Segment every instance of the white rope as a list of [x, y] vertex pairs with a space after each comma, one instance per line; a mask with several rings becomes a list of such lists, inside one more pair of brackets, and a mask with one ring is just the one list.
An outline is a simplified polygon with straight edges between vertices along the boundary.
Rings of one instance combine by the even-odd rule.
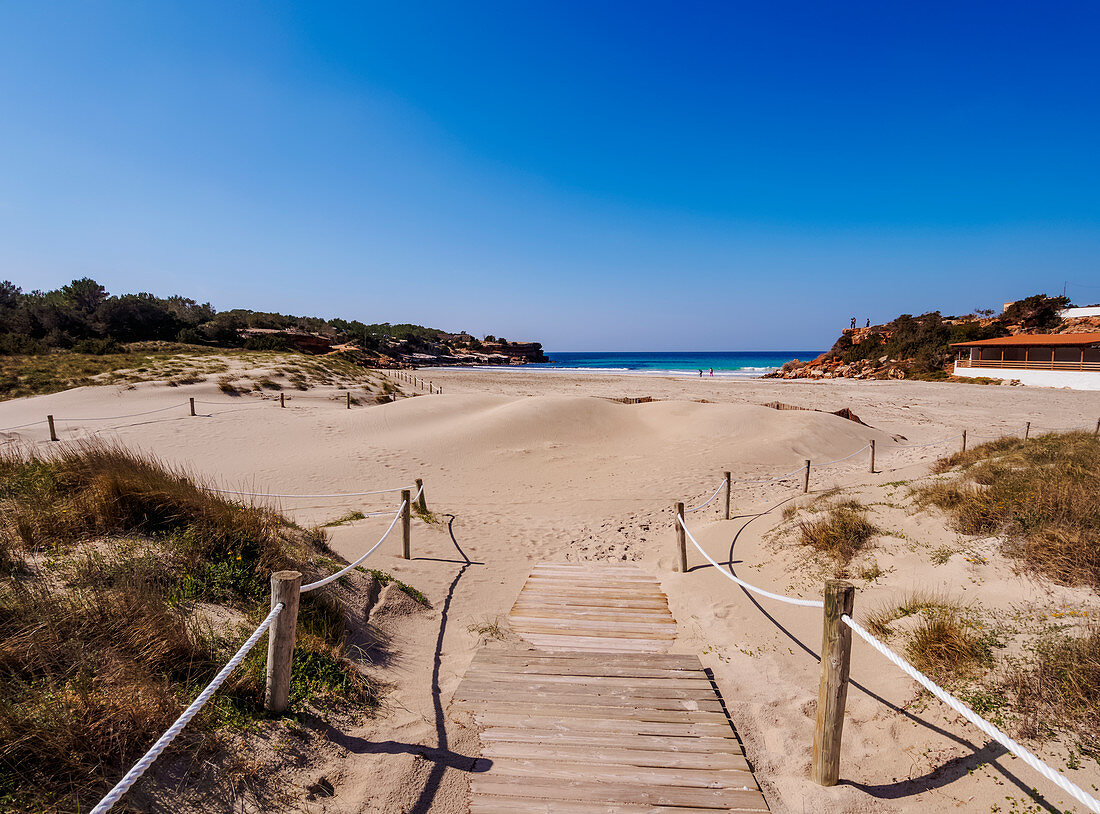
[[725, 487], [725, 481], [724, 479], [713, 495], [705, 502], [693, 508], [685, 509], [685, 513], [689, 513], [697, 511], [704, 508], [716, 499], [721, 492]]
[[842, 615], [842, 620], [857, 634], [888, 660], [920, 684], [946, 705], [962, 716], [985, 734], [1002, 745], [1018, 758], [1094, 812], [1100, 812], [1100, 801], [1073, 783], [992, 724], [982, 718], [960, 701], [937, 685], [847, 615]]
[[723, 575], [747, 590], [760, 595], [782, 602], [794, 605], [807, 607], [824, 608], [824, 603], [819, 600], [809, 600], [785, 596], [766, 591], [742, 580], [723, 568], [705, 552], [688, 529], [682, 517], [677, 513], [677, 520], [693, 544], [703, 556], [709, 562]]
[[922, 448], [941, 444], [949, 441], [958, 439], [962, 437], [962, 433], [957, 434], [957, 435], [931, 442], [919, 444], [897, 444], [893, 449]]
[[286, 498], [299, 498], [308, 499], [353, 497], [398, 492], [412, 487], [403, 486], [394, 488], [379, 490], [349, 493], [315, 494], [280, 494], [258, 493], [208, 488], [207, 491], [223, 494], [257, 497]]
[[152, 410], [118, 416], [74, 418], [56, 417], [55, 421], [74, 422], [103, 421], [115, 420], [152, 414], [187, 406], [190, 402], [184, 402], [177, 404]]
[[0, 432], [7, 432], [7, 431], [19, 429], [35, 425], [37, 424], [46, 423], [45, 419], [40, 419], [40, 420], [29, 422], [28, 423], [14, 426], [0, 429]]
[[867, 449], [869, 449], [871, 445], [869, 443], [849, 455], [842, 458], [826, 462], [813, 464], [814, 468], [819, 468], [837, 463], [842, 462], [851, 458]]
[[801, 466], [796, 469], [782, 475], [768, 479], [762, 480], [749, 480], [737, 479], [733, 482], [749, 485], [755, 485], [766, 484], [781, 481], [795, 474], [804, 470], [804, 466]]
[[283, 603], [278, 603], [237, 652], [171, 726], [98, 804], [91, 810], [90, 814], [106, 814], [141, 776], [214, 694], [229, 675], [243, 660], [252, 648], [270, 626], [283, 608]]
[[370, 554], [374, 552], [389, 535], [400, 518], [406, 505], [403, 500], [386, 532], [382, 536], [370, 549], [355, 561], [338, 571], [320, 580], [301, 587], [301, 594], [324, 586], [343, 576], [364, 561]]

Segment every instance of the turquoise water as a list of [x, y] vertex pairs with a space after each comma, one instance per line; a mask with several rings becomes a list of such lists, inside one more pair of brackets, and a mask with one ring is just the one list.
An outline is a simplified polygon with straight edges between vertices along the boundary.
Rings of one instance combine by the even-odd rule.
[[548, 363], [529, 365], [525, 369], [565, 370], [598, 373], [628, 373], [647, 374], [698, 375], [701, 369], [705, 377], [710, 375], [728, 377], [757, 377], [776, 370], [788, 361], [797, 358], [805, 361], [817, 357], [823, 351], [810, 350], [806, 351], [731, 351], [697, 352], [546, 352], [552, 361]]

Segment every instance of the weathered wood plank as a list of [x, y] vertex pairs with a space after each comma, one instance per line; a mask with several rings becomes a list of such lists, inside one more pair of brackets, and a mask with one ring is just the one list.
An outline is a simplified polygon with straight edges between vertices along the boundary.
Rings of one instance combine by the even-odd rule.
[[625, 766], [603, 764], [597, 761], [586, 763], [572, 763], [563, 761], [516, 759], [497, 757], [492, 768], [498, 772], [516, 777], [568, 781], [578, 777], [603, 783], [644, 784], [648, 786], [659, 786], [707, 789], [757, 789], [756, 781], [751, 772], [737, 769], [705, 769]]
[[735, 789], [709, 789], [641, 784], [606, 783], [582, 780], [551, 780], [540, 782], [533, 778], [490, 772], [471, 776], [471, 791], [477, 794], [491, 794], [522, 798], [539, 798], [563, 800], [600, 801], [619, 803], [643, 803], [668, 806], [692, 806], [729, 811], [768, 811], [760, 791]]
[[717, 769], [734, 769], [745, 772], [749, 768], [747, 759], [738, 751], [733, 753], [712, 750], [705, 752], [672, 752], [663, 748], [643, 749], [625, 748], [618, 746], [602, 746], [589, 742], [568, 745], [559, 743], [519, 743], [508, 741], [493, 740], [482, 744], [481, 753], [484, 757], [535, 760], [548, 760], [564, 763], [595, 763], [607, 765], [662, 768]]
[[481, 733], [482, 744], [501, 742], [513, 744], [526, 744], [542, 746], [562, 746], [623, 749], [649, 751], [659, 751], [664, 754], [684, 754], [701, 753], [707, 755], [718, 753], [741, 755], [742, 749], [739, 741], [732, 737], [722, 738], [699, 736], [682, 737], [629, 734], [602, 735], [592, 732], [567, 732], [530, 727], [525, 729], [494, 726]]

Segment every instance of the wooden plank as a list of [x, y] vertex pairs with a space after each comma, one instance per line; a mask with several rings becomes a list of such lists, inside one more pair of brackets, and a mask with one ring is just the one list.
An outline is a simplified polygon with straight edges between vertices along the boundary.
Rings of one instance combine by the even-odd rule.
[[475, 656], [475, 663], [481, 660], [494, 662], [519, 661], [529, 664], [567, 664], [571, 659], [587, 664], [599, 663], [617, 667], [631, 667], [643, 663], [648, 667], [659, 667], [671, 669], [684, 669], [703, 670], [703, 665], [696, 655], [669, 653], [647, 655], [643, 662], [637, 656], [611, 652], [599, 655], [574, 653], [549, 653], [545, 651], [531, 649], [523, 650], [508, 650], [484, 648]]
[[548, 649], [586, 650], [598, 652], [604, 652], [612, 650], [636, 652], [643, 652], [667, 650], [668, 644], [673, 638], [654, 636], [615, 637], [609, 635], [599, 636], [563, 635], [559, 632], [551, 634], [538, 631], [516, 630], [517, 633], [526, 632], [528, 640], [540, 647]]
[[758, 789], [753, 773], [746, 770], [672, 768], [607, 765], [596, 762], [574, 763], [562, 761], [513, 759], [498, 756], [493, 762], [492, 771], [515, 777], [568, 781], [578, 778], [602, 783], [645, 784], [649, 786], [660, 786], [709, 789], [738, 788]]
[[[502, 711], [496, 709], [474, 710], [474, 718], [479, 725], [512, 728], [538, 728], [573, 734], [616, 734], [679, 738], [704, 737], [735, 738], [736, 734], [724, 716], [702, 712], [690, 713], [698, 720], [685, 720], [685, 713], [678, 711], [656, 710], [634, 710], [627, 708], [603, 708], [599, 716], [578, 716], [564, 721], [550, 714], [545, 706], [536, 714], [527, 714], [517, 709]], [[636, 714], [618, 716], [607, 714], [613, 711]], [[665, 720], [658, 719], [658, 715], [663, 713], [667, 716]]]
[[533, 708], [548, 703], [576, 706], [607, 707], [624, 707], [634, 709], [720, 712], [723, 708], [717, 699], [644, 697], [633, 695], [608, 694], [594, 697], [581, 694], [552, 693], [530, 690], [502, 691], [484, 694], [475, 688], [465, 692], [456, 692], [455, 700], [466, 701], [473, 705], [480, 704], [490, 706], [500, 701], [521, 702], [526, 698]]
[[580, 666], [558, 665], [510, 665], [481, 662], [475, 662], [467, 672], [466, 677], [474, 675], [485, 676], [510, 675], [539, 675], [544, 676], [563, 675], [579, 677], [602, 677], [669, 678], [693, 678], [710, 681], [703, 671], [650, 668], [644, 666], [630, 667], [608, 667], [602, 668], [598, 665], [588, 665], [572, 660]]
[[701, 752], [672, 752], [663, 748], [647, 749], [623, 748], [619, 746], [600, 746], [590, 743], [568, 745], [557, 743], [550, 744], [505, 742], [497, 740], [482, 744], [481, 754], [485, 757], [536, 760], [549, 760], [557, 762], [582, 763], [590, 762], [606, 765], [662, 768], [713, 769], [734, 769], [748, 772], [748, 762], [741, 752], [728, 753], [719, 751]]
[[557, 598], [616, 598], [629, 600], [634, 599], [646, 599], [651, 601], [667, 603], [667, 599], [657, 586], [643, 588], [627, 587], [619, 588], [611, 587], [562, 585], [553, 587], [545, 586], [536, 591], [526, 586], [523, 594]]
[[580, 801], [562, 801], [538, 799], [527, 799], [511, 797], [479, 796], [471, 801], [470, 810], [471, 814], [714, 814], [715, 809], [709, 808], [655, 806], [642, 804], [601, 803], [588, 803]]
[[[658, 709], [565, 704], [550, 702], [544, 702], [534, 706], [529, 703], [497, 699], [492, 706], [484, 706], [479, 702], [470, 702], [476, 719], [490, 725], [513, 726], [509, 721], [515, 718], [522, 718], [528, 726], [532, 720], [542, 720], [544, 726], [548, 726], [546, 719], [559, 719], [577, 729], [587, 720], [618, 720], [689, 724], [701, 723], [719, 725], [732, 733], [731, 726], [724, 712], [701, 710], [674, 711]], [[662, 734], [676, 734], [669, 730], [664, 730]], [[561, 729], [556, 726], [550, 728]]]
[[542, 605], [559, 608], [582, 607], [606, 607], [660, 610], [668, 611], [668, 604], [666, 599], [631, 598], [615, 597], [602, 597], [598, 595], [587, 597], [566, 597], [560, 596], [554, 598], [532, 595], [521, 595], [517, 600], [517, 604], [524, 605]]
[[760, 791], [735, 789], [708, 789], [640, 784], [605, 783], [581, 780], [556, 780], [539, 782], [535, 778], [514, 776], [503, 773], [472, 774], [470, 784], [472, 793], [525, 798], [611, 802], [618, 803], [643, 803], [668, 806], [693, 806], [728, 811], [768, 811]]
[[520, 616], [531, 615], [554, 618], [599, 618], [608, 617], [642, 621], [662, 621], [674, 624], [674, 619], [668, 608], [626, 608], [608, 605], [579, 605], [565, 606], [549, 603], [527, 602], [517, 602], [510, 611], [511, 616]]
[[737, 755], [743, 754], [740, 743], [736, 738], [656, 736], [629, 734], [601, 735], [590, 732], [568, 732], [531, 728], [523, 729], [493, 726], [480, 733], [482, 744], [509, 743], [514, 745], [563, 746], [622, 749], [647, 751], [658, 750], [668, 755], [701, 753], [707, 755], [718, 753]]
[[671, 691], [692, 691], [692, 696], [714, 697], [713, 687], [709, 679], [704, 677], [648, 678], [615, 676], [553, 675], [518, 673], [511, 675], [468, 672], [462, 683], [483, 686], [561, 687], [564, 691], [575, 692], [582, 691], [596, 693], [613, 689], [650, 690], [662, 692]]
[[509, 618], [509, 623], [513, 629], [546, 629], [570, 631], [593, 631], [600, 633], [607, 631], [642, 633], [671, 633], [671, 638], [675, 638], [676, 624], [669, 622], [643, 622], [618, 619], [589, 619], [577, 618], [557, 619], [549, 615], [543, 617], [513, 614]]

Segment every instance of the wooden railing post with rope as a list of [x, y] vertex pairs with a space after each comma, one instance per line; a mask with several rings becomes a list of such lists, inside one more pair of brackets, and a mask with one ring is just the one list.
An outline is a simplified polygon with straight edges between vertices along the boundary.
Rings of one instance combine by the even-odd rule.
[[286, 570], [273, 573], [271, 577], [271, 607], [273, 611], [280, 602], [284, 606], [269, 630], [268, 654], [266, 672], [265, 709], [270, 712], [282, 714], [288, 707], [299, 600], [303, 575], [299, 571]]
[[684, 517], [684, 513], [685, 506], [683, 502], [676, 502], [674, 508], [674, 527], [676, 531], [678, 550], [678, 565], [681, 573], [687, 573], [687, 560], [686, 537], [682, 522]]
[[842, 622], [842, 616], [851, 616], [854, 603], [854, 586], [846, 581], [828, 580], [825, 585], [821, 658], [821, 670], [812, 756], [811, 776], [815, 783], [826, 786], [835, 785], [839, 778], [839, 766], [843, 721], [850, 670], [851, 630]]

